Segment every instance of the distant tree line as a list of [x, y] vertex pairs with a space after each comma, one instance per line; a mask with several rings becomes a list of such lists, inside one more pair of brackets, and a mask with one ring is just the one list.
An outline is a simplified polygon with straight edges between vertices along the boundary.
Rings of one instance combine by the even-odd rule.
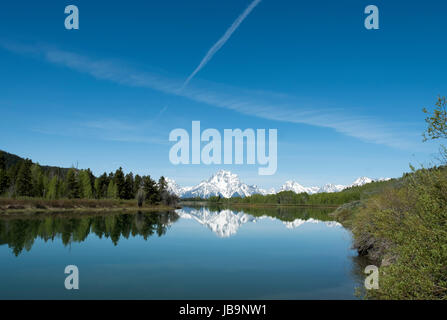
[[0, 152], [0, 195], [11, 197], [35, 197], [49, 199], [67, 198], [72, 199], [119, 199], [128, 200], [137, 198], [139, 205], [145, 201], [150, 204], [159, 204], [174, 205], [178, 200], [177, 196], [169, 193], [167, 189], [167, 182], [163, 176], [157, 181], [153, 180], [149, 175], [145, 176], [135, 175], [131, 172], [125, 175], [121, 167], [113, 173], [105, 173], [98, 177], [94, 176], [90, 169], [82, 170], [72, 168], [68, 169], [43, 167], [27, 159], [21, 159], [7, 167], [5, 154]]
[[211, 197], [207, 200], [212, 203], [233, 204], [250, 204], [273, 205], [292, 205], [315, 206], [327, 205], [328, 206], [338, 206], [347, 203], [360, 200], [370, 196], [372, 194], [377, 193], [386, 187], [395, 184], [395, 180], [374, 182], [361, 186], [348, 188], [340, 192], [308, 194], [306, 193], [296, 193], [292, 191], [283, 191], [276, 194], [272, 194], [266, 195], [256, 194], [246, 197], [235, 197], [227, 199], [219, 196], [217, 197]]

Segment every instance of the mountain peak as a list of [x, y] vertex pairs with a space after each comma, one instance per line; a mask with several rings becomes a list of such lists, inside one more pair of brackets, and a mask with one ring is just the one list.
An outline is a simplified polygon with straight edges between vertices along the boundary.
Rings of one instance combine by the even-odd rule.
[[292, 191], [296, 193], [308, 193], [310, 194], [315, 193], [318, 191], [318, 187], [305, 187], [300, 184], [297, 182], [292, 180], [288, 180], [283, 184], [279, 190], [279, 192], [284, 191]]
[[372, 182], [376, 180], [368, 177], [364, 176], [356, 179], [350, 186], [351, 187], [357, 186], [361, 186], [365, 184], [371, 183]]
[[214, 181], [219, 180], [217, 181], [222, 181], [239, 180], [239, 179], [238, 175], [226, 170], [221, 169], [221, 170], [218, 171], [207, 180], [210, 181]]

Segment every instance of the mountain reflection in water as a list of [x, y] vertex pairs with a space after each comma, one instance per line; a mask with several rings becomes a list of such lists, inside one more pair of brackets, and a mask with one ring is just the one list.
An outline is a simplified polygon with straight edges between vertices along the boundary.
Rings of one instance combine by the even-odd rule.
[[[329, 214], [333, 209], [288, 207], [229, 208], [228, 207], [184, 207], [175, 211], [152, 213], [78, 213], [40, 214], [0, 217], [0, 299], [26, 298], [31, 299], [268, 299], [353, 299], [355, 288], [362, 285], [364, 279], [363, 265], [358, 262], [357, 253], [351, 249], [352, 239], [350, 232], [334, 221]], [[64, 286], [65, 275], [64, 270], [67, 265], [76, 265], [81, 270], [80, 290], [66, 290]]]
[[[279, 214], [275, 216], [275, 209], [270, 210], [270, 215], [265, 214], [258, 216], [248, 214], [243, 211], [236, 211], [228, 209], [216, 210], [212, 210], [206, 207], [196, 208], [187, 207], [182, 209], [176, 210], [176, 212], [181, 218], [188, 219], [193, 219], [199, 223], [207, 227], [217, 234], [220, 237], [229, 237], [236, 234], [241, 226], [246, 223], [255, 223], [260, 220], [265, 219], [281, 220], [280, 215]], [[301, 216], [289, 221], [287, 220], [282, 220], [286, 228], [293, 229], [298, 227], [306, 223], [324, 223], [329, 227], [341, 227], [340, 223], [333, 221], [324, 221], [313, 218], [301, 212]], [[321, 218], [329, 219], [328, 215]]]
[[241, 210], [232, 210], [225, 208], [215, 208], [203, 207], [197, 208], [186, 207], [169, 212], [145, 213], [77, 214], [63, 214], [39, 215], [23, 217], [4, 217], [0, 219], [0, 245], [8, 245], [17, 257], [24, 249], [30, 251], [36, 239], [40, 238], [46, 242], [60, 239], [65, 246], [73, 242], [83, 242], [91, 233], [100, 238], [107, 238], [117, 245], [121, 237], [128, 239], [130, 237], [141, 236], [146, 240], [155, 235], [159, 237], [164, 235], [172, 224], [180, 218], [185, 219], [192, 219], [213, 231], [218, 237], [229, 237], [236, 234], [243, 224], [250, 223], [255, 223], [263, 219], [280, 220], [289, 230], [307, 223], [323, 223], [330, 227], [342, 227], [339, 223], [330, 220], [328, 214], [331, 209], [325, 209], [261, 208], [252, 208]]

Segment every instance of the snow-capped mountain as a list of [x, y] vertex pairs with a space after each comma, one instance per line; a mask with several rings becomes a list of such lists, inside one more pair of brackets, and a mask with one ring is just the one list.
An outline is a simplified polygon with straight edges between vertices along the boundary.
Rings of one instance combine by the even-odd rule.
[[165, 179], [167, 184], [167, 188], [168, 192], [172, 193], [178, 196], [182, 196], [186, 191], [187, 188], [188, 190], [188, 187], [182, 187], [177, 184], [176, 181], [170, 178], [166, 177]]
[[183, 188], [178, 186], [173, 179], [167, 179], [168, 185], [168, 190], [178, 195], [179, 197], [188, 198], [196, 197], [207, 198], [214, 196], [220, 196], [225, 198], [236, 197], [244, 197], [256, 194], [266, 194], [269, 192], [260, 189], [255, 185], [249, 185], [242, 183], [237, 175], [225, 170], [220, 170], [207, 180], [202, 181], [197, 185], [193, 187], [187, 187]]
[[344, 188], [359, 186], [362, 186], [369, 183], [374, 182], [387, 181], [392, 179], [390, 178], [383, 178], [373, 179], [366, 177], [361, 177], [357, 179], [352, 183]]
[[340, 185], [329, 184], [325, 184], [325, 185], [321, 187], [318, 189], [318, 193], [328, 193], [339, 192], [346, 188], [346, 186]]
[[385, 181], [390, 179], [388, 178], [373, 179], [366, 177], [361, 177], [357, 179], [351, 184], [346, 186], [342, 185], [326, 184], [320, 187], [316, 186], [312, 187], [307, 187], [303, 186], [296, 181], [291, 180], [287, 181], [276, 191], [274, 188], [267, 190], [260, 188], [255, 185], [249, 185], [242, 182], [237, 175], [225, 170], [220, 170], [208, 179], [201, 182], [197, 186], [183, 187], [179, 186], [173, 179], [166, 178], [168, 189], [171, 192], [182, 198], [194, 198], [192, 197], [208, 198], [212, 196], [220, 196], [225, 198], [236, 197], [243, 197], [250, 196], [254, 194], [260, 194], [264, 195], [271, 194], [275, 194], [282, 191], [292, 191], [296, 193], [306, 193], [310, 194], [327, 192], [325, 193], [339, 192], [350, 187], [359, 186], [376, 181]]
[[376, 180], [366, 177], [360, 177], [354, 181], [349, 187], [361, 186], [372, 182]]
[[301, 185], [298, 182], [290, 180], [284, 183], [278, 191], [278, 192], [285, 191], [292, 191], [296, 193], [306, 193], [311, 194], [316, 193], [320, 190], [319, 189], [318, 187], [305, 187]]

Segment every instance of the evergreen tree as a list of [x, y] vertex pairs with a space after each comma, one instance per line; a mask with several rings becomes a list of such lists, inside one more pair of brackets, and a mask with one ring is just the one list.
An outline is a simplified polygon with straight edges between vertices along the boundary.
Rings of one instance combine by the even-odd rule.
[[76, 171], [74, 168], [70, 168], [67, 174], [66, 180], [67, 196], [71, 199], [80, 197], [80, 188], [78, 179]]
[[132, 173], [128, 173], [125, 178], [124, 195], [124, 199], [128, 199], [127, 200], [135, 198], [134, 184], [134, 180], [133, 175]]
[[158, 188], [156, 182], [149, 176], [144, 176], [143, 179], [143, 189], [146, 195], [146, 199], [149, 203], [153, 204], [157, 202], [158, 202], [159, 197], [158, 196]]
[[6, 161], [3, 153], [1, 154], [0, 155], [0, 195], [4, 194], [7, 190], [9, 186], [9, 180], [6, 169]]
[[16, 188], [17, 195], [22, 196], [32, 196], [32, 191], [33, 193], [32, 186], [32, 177], [31, 168], [32, 164], [31, 160], [27, 159], [21, 162], [20, 168], [17, 175]]
[[95, 190], [96, 198], [100, 199], [102, 198], [106, 198], [107, 196], [107, 190], [109, 182], [109, 179], [106, 173], [103, 174], [95, 180]]
[[161, 176], [159, 179], [158, 184], [158, 188], [160, 193], [167, 190], [167, 182], [165, 178], [163, 177], [165, 176]]
[[43, 197], [45, 192], [44, 177], [41, 167], [37, 164], [33, 164], [31, 168], [32, 182], [33, 189], [32, 190], [32, 196], [37, 197]]
[[94, 198], [93, 197], [92, 183], [91, 183], [89, 171], [83, 170], [81, 170], [79, 174], [80, 190], [80, 194], [81, 198], [90, 199]]
[[142, 186], [142, 179], [140, 175], [139, 177], [138, 173], [136, 176], [135, 174], [134, 183], [134, 187], [133, 189], [136, 193]]
[[125, 199], [125, 179], [124, 174], [121, 167], [117, 170], [116, 170], [114, 178], [114, 182], [117, 188], [118, 192], [118, 197], [121, 199]]
[[0, 153], [0, 170], [2, 171], [6, 171], [6, 161], [5, 157], [3, 153]]

